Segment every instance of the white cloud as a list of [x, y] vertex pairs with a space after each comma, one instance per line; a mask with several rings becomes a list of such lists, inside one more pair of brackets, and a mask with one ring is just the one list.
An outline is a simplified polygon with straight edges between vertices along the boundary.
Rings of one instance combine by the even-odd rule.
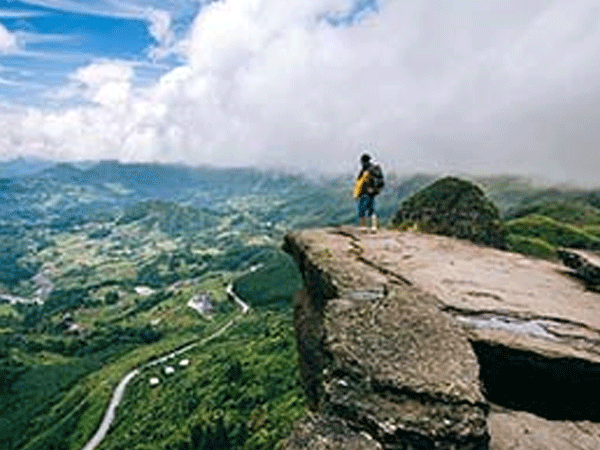
[[148, 13], [148, 18], [150, 22], [149, 30], [151, 34], [159, 44], [171, 43], [173, 36], [170, 29], [171, 25], [171, 17], [168, 11], [156, 9], [150, 9]]
[[126, 104], [130, 99], [132, 91], [132, 84], [134, 76], [134, 70], [131, 64], [121, 61], [99, 61], [78, 69], [70, 76], [71, 84], [59, 90], [56, 97], [61, 98], [70, 98], [79, 97], [103, 106], [107, 107]]
[[25, 18], [40, 17], [46, 14], [40, 12], [34, 11], [28, 11], [8, 10], [4, 10], [0, 9], [0, 18], [5, 18], [16, 19]]
[[[367, 14], [357, 26], [334, 28], [316, 19], [326, 12], [342, 10], [349, 5], [345, 1], [289, 0], [229, 0], [205, 6], [179, 48], [187, 63], [165, 74], [156, 84], [145, 89], [133, 89], [133, 68], [125, 63], [103, 61], [76, 71], [71, 78], [71, 89], [96, 104], [51, 112], [30, 108], [10, 127], [0, 127], [0, 142], [10, 146], [12, 154], [27, 153], [65, 158], [117, 158], [231, 165], [287, 165], [331, 171], [353, 168], [363, 147], [373, 148], [383, 161], [404, 170], [533, 172], [558, 179], [576, 179], [600, 185], [598, 144], [600, 140], [600, 93], [597, 86], [600, 73], [600, 7], [597, 0], [559, 0], [555, 2], [508, 0], [503, 2], [381, 1], [380, 14]], [[154, 34], [165, 39], [171, 27], [166, 15], [152, 21]]]
[[130, 83], [133, 76], [133, 70], [129, 65], [123, 62], [108, 61], [95, 63], [79, 69], [72, 75], [72, 79], [88, 87], [95, 88], [109, 82]]
[[23, 46], [33, 43], [60, 43], [78, 40], [81, 37], [74, 35], [60, 34], [35, 33], [22, 31], [18, 31], [13, 34]]
[[14, 51], [18, 48], [16, 36], [8, 30], [0, 23], [0, 54], [5, 53], [9, 53]]
[[173, 23], [171, 15], [168, 11], [153, 8], [149, 8], [146, 13], [149, 26], [148, 30], [157, 43], [149, 49], [149, 56], [153, 61], [161, 60], [171, 55], [179, 53], [178, 47], [172, 27]]
[[140, 13], [141, 8], [137, 7], [134, 3], [119, 2], [111, 0], [96, 0], [93, 2], [87, 2], [68, 0], [27, 0], [28, 4], [50, 9], [81, 14], [128, 18], [144, 18], [145, 16]]

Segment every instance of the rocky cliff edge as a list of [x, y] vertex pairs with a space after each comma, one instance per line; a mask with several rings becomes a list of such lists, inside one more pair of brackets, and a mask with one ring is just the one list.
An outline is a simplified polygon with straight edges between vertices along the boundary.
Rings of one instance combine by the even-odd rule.
[[295, 430], [285, 449], [495, 449], [600, 449], [600, 406], [597, 391], [600, 379], [600, 294], [589, 289], [576, 273], [561, 265], [480, 246], [450, 238], [422, 234], [382, 231], [372, 234], [351, 227], [293, 232], [286, 237], [284, 249], [293, 255], [303, 275], [306, 289], [297, 295], [294, 317], [302, 378], [312, 412]]

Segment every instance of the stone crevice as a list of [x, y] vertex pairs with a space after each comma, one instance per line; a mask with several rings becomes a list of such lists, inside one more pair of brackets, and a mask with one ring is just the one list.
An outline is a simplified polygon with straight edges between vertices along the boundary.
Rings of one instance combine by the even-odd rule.
[[406, 278], [401, 275], [382, 266], [377, 264], [374, 262], [362, 256], [358, 256], [357, 261], [365, 264], [375, 269], [381, 273], [394, 279], [401, 282], [403, 285], [411, 286], [412, 282]]
[[549, 358], [533, 353], [487, 342], [475, 341], [473, 345], [481, 367], [480, 373], [486, 396], [491, 401], [510, 410], [526, 411], [551, 420], [588, 420], [596, 422], [600, 421], [600, 405], [595, 394], [600, 376], [600, 364], [576, 358]]

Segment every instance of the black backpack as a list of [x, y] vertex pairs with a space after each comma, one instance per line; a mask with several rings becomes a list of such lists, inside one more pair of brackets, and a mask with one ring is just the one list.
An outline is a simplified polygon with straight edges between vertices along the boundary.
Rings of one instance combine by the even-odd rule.
[[385, 184], [382, 170], [380, 166], [374, 163], [369, 169], [369, 190], [372, 195], [378, 195], [383, 188]]

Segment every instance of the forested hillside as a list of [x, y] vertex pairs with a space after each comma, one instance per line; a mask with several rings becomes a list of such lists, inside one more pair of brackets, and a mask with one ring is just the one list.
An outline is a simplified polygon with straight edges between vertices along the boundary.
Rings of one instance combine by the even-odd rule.
[[[185, 354], [190, 363], [168, 378], [162, 364], [135, 379], [118, 411], [116, 424], [99, 448], [207, 448], [227, 441], [227, 448], [271, 448], [286, 435], [294, 420], [305, 412], [296, 369], [290, 308], [292, 296], [301, 282], [295, 266], [279, 248], [283, 234], [291, 228], [352, 222], [355, 208], [344, 180], [308, 180], [301, 176], [244, 169], [220, 169], [105, 162], [94, 164], [40, 165], [0, 181], [0, 299], [0, 375], [4, 392], [0, 397], [0, 449], [80, 449], [97, 428], [114, 387], [127, 371], [189, 343], [202, 342], [234, 318], [237, 324], [216, 340], [210, 340]], [[232, 282], [252, 306], [252, 312], [243, 317], [225, 291]], [[149, 378], [159, 378], [160, 385], [151, 388]], [[280, 282], [271, 285], [272, 276]]]

